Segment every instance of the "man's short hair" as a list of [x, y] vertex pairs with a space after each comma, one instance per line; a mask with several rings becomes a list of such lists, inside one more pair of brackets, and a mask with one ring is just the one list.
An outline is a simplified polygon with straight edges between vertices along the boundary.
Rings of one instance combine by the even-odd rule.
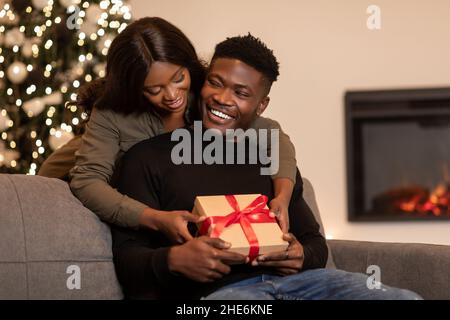
[[252, 67], [261, 73], [267, 82], [267, 92], [269, 92], [272, 83], [276, 81], [279, 75], [279, 64], [271, 49], [270, 49], [259, 39], [248, 33], [248, 35], [231, 37], [216, 45], [214, 54], [211, 63], [213, 63], [216, 58], [227, 58], [239, 60]]

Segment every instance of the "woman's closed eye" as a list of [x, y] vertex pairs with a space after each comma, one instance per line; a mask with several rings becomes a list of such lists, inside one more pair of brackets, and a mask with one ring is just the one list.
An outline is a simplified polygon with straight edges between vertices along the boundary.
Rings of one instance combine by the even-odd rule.
[[158, 95], [161, 91], [161, 88], [157, 87], [159, 88], [149, 88], [145, 89], [145, 92], [153, 96], [154, 96]]
[[[158, 95], [161, 91], [161, 87], [152, 87], [150, 88], [146, 88], [145, 91], [147, 93], [153, 96], [154, 96]], [[180, 83], [184, 81], [185, 79], [185, 74], [183, 73], [176, 79], [172, 81], [175, 83]]]
[[185, 80], [185, 76], [183, 72], [178, 79], [174, 80], [175, 83], [180, 83], [184, 81]]

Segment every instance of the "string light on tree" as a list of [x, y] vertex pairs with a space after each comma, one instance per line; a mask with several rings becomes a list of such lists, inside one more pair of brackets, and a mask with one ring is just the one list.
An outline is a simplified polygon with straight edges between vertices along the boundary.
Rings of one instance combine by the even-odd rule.
[[7, 69], [7, 76], [10, 81], [14, 84], [19, 84], [23, 82], [26, 78], [28, 74], [28, 72], [25, 64], [24, 63], [19, 61], [15, 61], [15, 62], [8, 66]]
[[13, 126], [13, 122], [12, 121], [9, 117], [6, 110], [4, 109], [0, 111], [0, 132], [4, 131], [8, 129]]
[[[65, 102], [76, 100], [76, 92], [83, 84], [105, 76], [105, 58], [113, 39], [131, 20], [131, 11], [125, 1], [107, 0], [94, 0], [90, 1], [72, 0], [0, 0], [0, 143], [0, 173], [13, 173], [36, 174], [43, 161], [55, 150], [59, 148], [77, 134], [82, 133], [88, 115], [81, 109]], [[72, 21], [79, 24], [77, 28], [69, 28], [68, 19], [76, 11], [80, 14]]]

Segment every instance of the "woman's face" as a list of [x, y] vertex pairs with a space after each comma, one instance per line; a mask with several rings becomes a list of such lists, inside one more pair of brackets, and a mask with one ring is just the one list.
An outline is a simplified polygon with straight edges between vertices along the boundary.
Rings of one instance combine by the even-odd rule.
[[186, 109], [191, 80], [189, 72], [187, 68], [169, 63], [165, 62], [154, 62], [151, 67], [144, 83], [144, 95], [154, 106], [161, 115], [165, 116], [180, 112], [184, 113]]

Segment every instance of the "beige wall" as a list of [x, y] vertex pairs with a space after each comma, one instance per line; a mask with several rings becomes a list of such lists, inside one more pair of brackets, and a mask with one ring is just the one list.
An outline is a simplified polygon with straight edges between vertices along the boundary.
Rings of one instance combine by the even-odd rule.
[[[346, 222], [346, 185], [343, 94], [347, 89], [369, 89], [450, 86], [450, 0], [420, 0], [375, 0], [371, 1], [355, 0], [336, 1], [312, 0], [308, 1], [290, 0], [131, 0], [134, 17], [151, 16], [160, 16], [179, 26], [191, 38], [199, 53], [209, 58], [215, 44], [229, 36], [251, 32], [265, 41], [275, 52], [281, 63], [281, 76], [271, 92], [271, 102], [266, 115], [278, 120], [290, 135], [296, 147], [298, 161], [302, 174], [313, 182], [327, 233], [334, 238], [377, 241], [416, 242], [450, 244], [450, 222], [415, 222], [367, 224]], [[380, 31], [369, 31], [366, 26], [366, 9], [371, 3], [381, 6], [382, 25]]]

